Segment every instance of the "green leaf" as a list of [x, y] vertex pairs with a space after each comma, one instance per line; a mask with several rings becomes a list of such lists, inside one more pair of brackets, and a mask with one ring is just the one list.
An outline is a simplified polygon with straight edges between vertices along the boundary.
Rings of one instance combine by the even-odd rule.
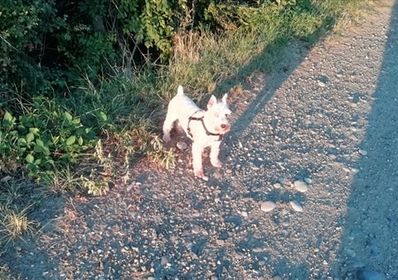
[[83, 145], [83, 138], [81, 137], [78, 138], [78, 143], [80, 146]]
[[29, 130], [32, 134], [37, 135], [38, 135], [39, 129], [34, 127], [30, 127], [32, 128], [29, 128]]
[[76, 139], [76, 136], [73, 135], [69, 137], [66, 141], [66, 145], [69, 146], [75, 143]]
[[31, 132], [30, 132], [26, 135], [26, 139], [27, 143], [29, 143], [35, 139], [33, 138], [35, 138], [33, 133]]
[[26, 142], [25, 138], [19, 138], [18, 141], [18, 145], [22, 146], [26, 146], [27, 144], [27, 140]]
[[77, 126], [80, 125], [81, 121], [80, 118], [76, 118], [74, 119], [73, 119], [72, 123]]
[[36, 139], [36, 145], [37, 145], [42, 148], [43, 146], [44, 148], [44, 142], [40, 139]]
[[30, 154], [28, 154], [25, 159], [26, 159], [26, 162], [29, 163], [33, 163], [34, 161], [34, 157]]
[[101, 111], [99, 114], [99, 116], [101, 120], [101, 121], [106, 122], [108, 119], [106, 114], [105, 113]]
[[64, 112], [64, 115], [66, 119], [67, 120], [71, 122], [73, 118], [71, 114], [68, 112]]
[[3, 125], [8, 128], [14, 127], [13, 126], [15, 123], [15, 118], [7, 111], [6, 111], [4, 116], [3, 119]]
[[3, 119], [4, 121], [11, 122], [13, 121], [13, 118], [11, 114], [7, 111], [6, 111], [4, 116]]

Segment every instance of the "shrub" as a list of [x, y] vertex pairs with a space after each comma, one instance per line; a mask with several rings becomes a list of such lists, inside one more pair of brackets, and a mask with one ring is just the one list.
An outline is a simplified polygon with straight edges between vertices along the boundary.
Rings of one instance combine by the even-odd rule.
[[44, 180], [53, 174], [56, 168], [70, 164], [75, 163], [78, 157], [86, 150], [94, 145], [96, 139], [95, 135], [90, 128], [85, 128], [81, 123], [80, 118], [74, 116], [69, 112], [58, 105], [52, 100], [42, 97], [35, 97], [31, 108], [27, 108], [27, 112], [15, 118], [10, 112], [5, 111], [4, 115], [0, 124], [0, 171], [15, 171], [18, 167], [22, 167], [28, 171], [28, 175], [39, 180]]
[[12, 87], [16, 84], [25, 86], [27, 91], [36, 91], [41, 88], [43, 77], [41, 71], [41, 61], [46, 50], [46, 34], [53, 32], [60, 26], [61, 21], [56, 15], [55, 5], [53, 1], [42, 1], [4, 0], [0, 6], [0, 84], [3, 88]]

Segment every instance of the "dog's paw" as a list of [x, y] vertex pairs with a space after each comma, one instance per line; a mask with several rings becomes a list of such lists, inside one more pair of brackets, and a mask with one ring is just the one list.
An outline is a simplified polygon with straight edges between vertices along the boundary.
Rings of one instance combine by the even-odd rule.
[[223, 163], [219, 160], [218, 159], [216, 160], [211, 161], [212, 166], [217, 168], [221, 168], [223, 165]]
[[203, 170], [196, 170], [194, 171], [195, 177], [196, 177], [200, 178], [205, 181], [208, 181], [208, 177], [204, 175], [204, 174]]

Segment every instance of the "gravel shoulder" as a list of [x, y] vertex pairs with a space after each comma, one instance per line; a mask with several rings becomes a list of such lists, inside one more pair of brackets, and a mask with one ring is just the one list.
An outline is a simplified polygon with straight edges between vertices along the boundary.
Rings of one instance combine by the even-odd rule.
[[[190, 156], [180, 152], [177, 166], [169, 170], [155, 170], [142, 163], [133, 170], [135, 180], [127, 186], [117, 186], [105, 197], [89, 199], [80, 196], [63, 202], [40, 233], [1, 257], [11, 270], [25, 279], [298, 279], [398, 279], [398, 43], [398, 6], [391, 0], [382, 0], [372, 12], [356, 26], [325, 38], [312, 48], [297, 42], [288, 46], [277, 70], [271, 76], [256, 72], [246, 79], [243, 92], [232, 92], [233, 108], [236, 113], [234, 125], [222, 148], [225, 167], [219, 171], [206, 164], [205, 169], [210, 178], [208, 182], [195, 180], [188, 164]], [[44, 208], [34, 215], [50, 216]]]

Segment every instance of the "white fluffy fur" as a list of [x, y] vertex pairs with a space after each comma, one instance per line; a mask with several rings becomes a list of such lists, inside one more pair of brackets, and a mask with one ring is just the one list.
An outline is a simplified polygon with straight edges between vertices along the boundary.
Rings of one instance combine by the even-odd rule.
[[218, 157], [220, 144], [221, 142], [218, 136], [211, 135], [207, 135], [206, 131], [201, 121], [195, 120], [188, 121], [190, 117], [199, 118], [203, 116], [204, 123], [208, 131], [212, 133], [223, 135], [230, 130], [230, 125], [227, 119], [227, 115], [232, 114], [227, 103], [227, 94], [224, 95], [220, 102], [212, 95], [208, 102], [207, 110], [202, 110], [188, 97], [184, 94], [182, 86], [179, 86], [175, 97], [173, 97], [169, 104], [165, 121], [163, 127], [163, 139], [166, 143], [170, 141], [170, 131], [176, 121], [189, 137], [188, 124], [192, 135], [192, 147], [193, 167], [195, 176], [207, 180], [208, 178], [204, 175], [202, 163], [202, 152], [207, 147], [211, 147], [210, 158], [211, 164], [215, 167], [221, 167], [222, 164]]

